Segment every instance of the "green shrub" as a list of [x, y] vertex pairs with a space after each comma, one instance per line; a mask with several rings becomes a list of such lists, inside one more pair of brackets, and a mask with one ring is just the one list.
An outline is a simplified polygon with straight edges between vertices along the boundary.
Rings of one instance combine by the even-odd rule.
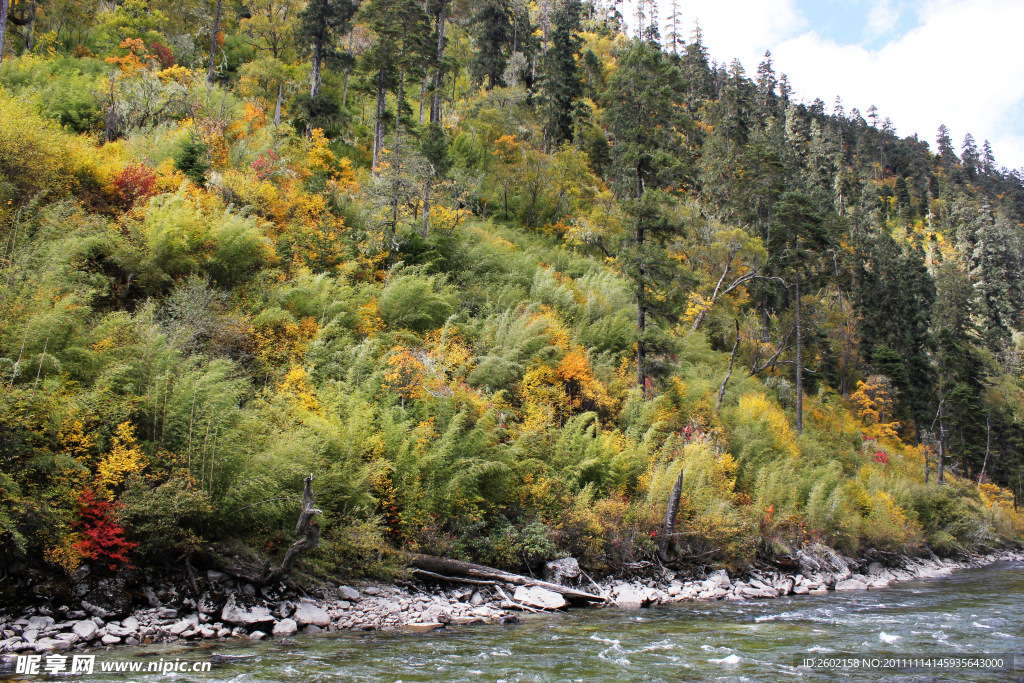
[[174, 560], [182, 554], [199, 550], [205, 533], [216, 524], [216, 517], [210, 496], [207, 491], [193, 487], [182, 477], [174, 477], [155, 487], [148, 486], [141, 477], [134, 477], [118, 501], [123, 505], [117, 513], [118, 521], [125, 527], [128, 539], [138, 544], [135, 553], [149, 560], [164, 557]]

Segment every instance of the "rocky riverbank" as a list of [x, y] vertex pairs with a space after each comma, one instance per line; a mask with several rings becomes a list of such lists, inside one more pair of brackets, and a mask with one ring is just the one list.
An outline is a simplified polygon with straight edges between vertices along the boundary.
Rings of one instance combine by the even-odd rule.
[[935, 557], [924, 559], [900, 555], [889, 558], [886, 563], [844, 557], [821, 545], [800, 551], [792, 562], [800, 568], [789, 571], [750, 568], [743, 577], [732, 578], [725, 570], [717, 570], [700, 579], [680, 577], [671, 572], [664, 572], [657, 580], [611, 581], [601, 586], [616, 606], [627, 609], [692, 600], [741, 600], [773, 598], [789, 595], [824, 595], [831, 591], [881, 590], [892, 583], [947, 576], [955, 570], [983, 566], [999, 561], [1024, 561], [1024, 551], [1001, 551], [989, 555], [954, 560]]
[[[210, 640], [284, 638], [300, 633], [336, 632], [342, 630], [399, 630], [423, 632], [452, 625], [516, 622], [516, 613], [550, 611], [568, 606], [560, 594], [535, 587], [504, 587], [493, 582], [449, 583], [325, 585], [309, 592], [280, 585], [260, 587], [212, 570], [195, 579], [195, 597], [186, 597], [178, 586], [157, 582], [137, 592], [147, 604], [134, 609], [129, 595], [115, 578], [78, 583], [74, 601], [23, 608], [18, 614], [0, 613], [0, 650], [7, 661], [17, 654], [91, 650], [118, 646]], [[804, 594], [821, 595], [829, 591], [878, 590], [898, 581], [945, 576], [957, 569], [982, 566], [1001, 560], [1024, 561], [1024, 551], [1004, 551], [981, 557], [951, 560], [889, 556], [885, 562], [846, 558], [823, 546], [813, 546], [790, 558], [791, 570], [750, 567], [742, 576], [731, 577], [724, 569], [694, 577], [664, 569], [644, 579], [591, 582], [570, 559], [549, 563], [546, 578], [558, 583], [589, 586], [606, 598], [606, 603], [626, 610], [690, 600], [745, 600]]]

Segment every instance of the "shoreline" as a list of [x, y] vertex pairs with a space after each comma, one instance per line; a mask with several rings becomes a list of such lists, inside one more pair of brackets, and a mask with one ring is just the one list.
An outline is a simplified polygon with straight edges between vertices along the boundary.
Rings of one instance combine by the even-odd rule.
[[[21, 608], [20, 613], [0, 612], [0, 662], [8, 669], [19, 654], [88, 653], [129, 646], [243, 639], [286, 638], [300, 633], [383, 630], [418, 634], [455, 625], [517, 623], [522, 611], [540, 614], [556, 611], [567, 606], [558, 594], [543, 589], [519, 587], [511, 597], [499, 586], [476, 586], [434, 581], [402, 584], [366, 582], [318, 587], [312, 596], [301, 589], [255, 587], [211, 569], [195, 583], [203, 589], [197, 598], [183, 597], [170, 583], [158, 582], [141, 590], [149, 605], [133, 609], [115, 580], [100, 579], [94, 588], [72, 602], [82, 608], [36, 606]], [[608, 605], [626, 610], [687, 601], [740, 601], [806, 594], [823, 595], [833, 591], [879, 590], [893, 583], [948, 576], [955, 570], [987, 566], [998, 561], [1024, 561], [1023, 549], [1006, 550], [963, 559], [917, 558], [901, 555], [889, 558], [889, 567], [877, 561], [847, 559], [824, 546], [814, 546], [800, 551], [789, 569], [749, 566], [742, 579], [719, 569], [701, 578], [663, 569], [655, 576], [630, 580], [606, 579], [589, 585], [600, 590]], [[573, 577], [572, 564], [564, 560], [554, 563], [564, 576]]]

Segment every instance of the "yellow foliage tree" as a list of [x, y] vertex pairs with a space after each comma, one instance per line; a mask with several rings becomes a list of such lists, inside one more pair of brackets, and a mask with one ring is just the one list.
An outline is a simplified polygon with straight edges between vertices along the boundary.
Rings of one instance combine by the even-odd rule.
[[890, 421], [894, 407], [897, 391], [889, 378], [882, 375], [873, 375], [868, 377], [866, 382], [858, 381], [856, 391], [850, 398], [858, 416], [865, 425], [864, 433], [873, 438], [880, 438], [897, 439], [900, 423], [896, 421]]
[[113, 446], [111, 450], [98, 465], [94, 485], [94, 489], [97, 495], [109, 500], [113, 499], [114, 490], [123, 483], [129, 475], [141, 472], [147, 464], [147, 459], [136, 441], [134, 433], [134, 426], [126, 421], [117, 426], [113, 440]]

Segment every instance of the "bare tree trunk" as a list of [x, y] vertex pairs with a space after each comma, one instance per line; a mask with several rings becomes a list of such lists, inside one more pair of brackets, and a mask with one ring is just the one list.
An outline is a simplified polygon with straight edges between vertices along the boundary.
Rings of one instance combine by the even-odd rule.
[[731, 377], [733, 369], [735, 357], [740, 343], [740, 333], [738, 319], [735, 320], [736, 332], [736, 339], [730, 357], [728, 369], [727, 373], [721, 384], [717, 398], [715, 410], [719, 410], [721, 406], [728, 381]]
[[275, 110], [274, 123], [275, 127], [280, 125], [281, 116], [282, 100], [282, 96], [283, 86], [279, 83], [277, 91], [277, 96]]
[[35, 44], [34, 35], [37, 16], [37, 0], [31, 0], [29, 11], [29, 20], [26, 33], [26, 50], [31, 53], [34, 49]]
[[947, 412], [944, 395], [944, 391], [940, 384], [939, 428], [940, 431], [939, 444], [939, 457], [937, 467], [937, 484], [940, 485], [944, 484], [944, 469], [948, 446], [948, 433], [946, 427], [946, 416]]
[[[646, 353], [644, 338], [646, 326], [646, 320], [644, 268], [641, 262], [639, 269], [639, 279], [637, 287], [637, 330], [638, 334], [636, 359], [637, 365], [638, 386], [643, 390], [646, 398], [646, 375], [645, 371]], [[643, 244], [644, 238], [644, 228], [637, 226], [637, 244]]]
[[418, 123], [422, 126], [424, 119], [425, 102], [426, 94], [426, 88], [428, 79], [426, 75], [421, 83], [421, 90], [419, 100], [419, 112]]
[[219, 31], [223, 0], [217, 0], [217, 3], [211, 41], [211, 45], [209, 67], [207, 79], [211, 86], [214, 82], [215, 70], [215, 59], [217, 47], [217, 38]]
[[265, 561], [261, 570], [257, 573], [245, 568], [235, 568], [227, 572], [235, 577], [245, 579], [256, 585], [264, 585], [278, 582], [286, 577], [292, 572], [294, 565], [301, 553], [319, 546], [320, 529], [312, 517], [323, 513], [314, 507], [314, 497], [312, 488], [313, 474], [311, 473], [304, 481], [303, 504], [295, 530], [295, 535], [305, 535], [302, 539], [296, 541], [287, 550], [280, 567], [272, 569], [269, 560]]
[[427, 239], [429, 235], [430, 219], [430, 203], [431, 181], [428, 177], [424, 185], [423, 206], [422, 238]]
[[322, 37], [318, 37], [314, 42], [314, 46], [311, 61], [311, 99], [316, 99], [319, 95], [322, 83], [322, 74], [323, 44]]
[[664, 523], [664, 532], [659, 542], [658, 552], [659, 558], [663, 563], [669, 560], [667, 551], [675, 532], [675, 525], [680, 505], [681, 495], [681, 489], [684, 478], [684, 469], [681, 469], [671, 492], [666, 512]]
[[770, 319], [768, 311], [768, 296], [765, 292], [762, 297], [762, 343], [768, 344], [770, 340]]
[[542, 47], [542, 54], [546, 56], [548, 45], [548, 27], [549, 23], [548, 16], [549, 3], [548, 0], [543, 0], [542, 11], [542, 38], [543, 42]]
[[9, 6], [9, 0], [0, 0], [0, 64], [2, 64], [6, 42], [6, 33], [8, 20]]
[[[346, 69], [344, 80], [342, 104], [342, 108], [347, 105], [347, 96], [349, 81], [350, 69]], [[353, 51], [354, 34], [355, 32], [353, 28], [349, 35], [349, 44], [347, 52], [350, 58]]]
[[986, 426], [987, 434], [985, 458], [984, 458], [982, 470], [979, 476], [978, 483], [981, 484], [985, 475], [988, 459], [990, 454], [991, 438], [991, 430], [990, 423], [991, 415], [989, 414], [986, 420]]
[[437, 66], [434, 77], [434, 91], [431, 105], [430, 120], [431, 123], [439, 123], [441, 115], [441, 97], [443, 70], [442, 63], [444, 51], [444, 44], [447, 0], [442, 0], [439, 14], [437, 30], [438, 34]]
[[385, 108], [384, 71], [379, 71], [378, 76], [377, 99], [374, 135], [372, 166], [372, 172], [376, 173], [379, 161], [380, 151], [382, 147], [383, 137], [383, 119], [385, 112]]
[[796, 290], [796, 427], [798, 434], [802, 434], [803, 426], [803, 381], [802, 348], [801, 307], [799, 280], [799, 275], [796, 275]]

